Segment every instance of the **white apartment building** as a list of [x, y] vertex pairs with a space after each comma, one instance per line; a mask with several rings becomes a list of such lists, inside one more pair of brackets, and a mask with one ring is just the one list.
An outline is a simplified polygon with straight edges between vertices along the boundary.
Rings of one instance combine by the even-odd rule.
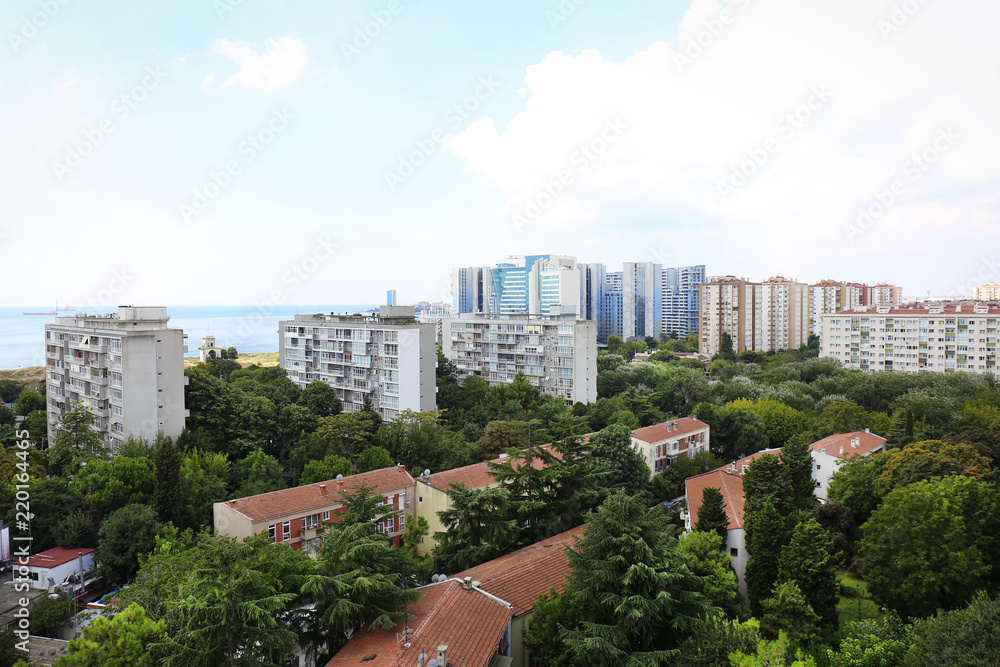
[[937, 372], [996, 372], [997, 323], [1000, 318], [1000, 305], [966, 302], [952, 305], [928, 304], [916, 307], [894, 308], [887, 306], [853, 310], [822, 316], [821, 356], [838, 359], [848, 368], [870, 371], [892, 370], [906, 372], [932, 371]]
[[784, 349], [795, 349], [808, 342], [809, 329], [812, 310], [810, 303], [811, 297], [809, 285], [780, 277], [774, 277], [760, 283], [754, 283], [729, 276], [701, 284], [700, 305], [699, 348], [702, 354], [719, 354], [723, 332], [730, 335], [736, 353], [746, 350], [766, 351]]
[[58, 424], [78, 400], [98, 418], [93, 427], [107, 448], [120, 446], [129, 436], [143, 437], [152, 443], [159, 430], [176, 439], [183, 429], [188, 412], [184, 407], [184, 387], [188, 383], [183, 370], [186, 337], [181, 329], [168, 327], [169, 316], [165, 307], [142, 307], [120, 306], [115, 314], [99, 315], [77, 314], [56, 318], [55, 323], [45, 325], [47, 411], [50, 443], [58, 433]]
[[577, 319], [575, 313], [555, 314], [548, 316], [498, 315], [467, 313], [442, 321], [443, 354], [456, 365], [462, 374], [480, 376], [492, 386], [511, 383], [518, 373], [522, 373], [529, 382], [546, 394], [559, 397], [570, 403], [596, 401], [597, 322]]
[[435, 368], [437, 363], [435, 324], [416, 322], [414, 306], [381, 306], [378, 315], [298, 314], [294, 319], [279, 322], [279, 364], [296, 384], [303, 388], [318, 379], [334, 387], [346, 413], [363, 410], [365, 397], [370, 399], [375, 410], [385, 420], [394, 420], [402, 410], [424, 411], [436, 408]]

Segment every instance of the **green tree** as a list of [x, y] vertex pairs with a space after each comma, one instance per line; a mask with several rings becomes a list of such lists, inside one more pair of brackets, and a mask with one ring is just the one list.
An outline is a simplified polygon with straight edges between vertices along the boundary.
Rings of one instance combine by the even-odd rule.
[[101, 616], [96, 617], [91, 624], [83, 628], [79, 637], [70, 641], [67, 647], [68, 653], [54, 663], [55, 667], [154, 667], [157, 663], [155, 656], [149, 650], [149, 645], [162, 640], [166, 630], [166, 621], [152, 621], [138, 604], [133, 603], [109, 619]]
[[56, 525], [53, 535], [58, 546], [69, 549], [78, 548], [96, 548], [99, 544], [99, 534], [100, 522], [99, 517], [94, 512], [79, 508], [65, 517]]
[[236, 348], [231, 345], [226, 351], [226, 358], [235, 361], [239, 358], [239, 354]]
[[885, 458], [884, 453], [867, 456], [855, 456], [840, 465], [831, 477], [828, 489], [828, 497], [840, 502], [853, 513], [859, 525], [865, 523], [882, 501], [877, 491], [877, 484]]
[[356, 463], [360, 472], [366, 472], [391, 467], [395, 465], [388, 451], [381, 447], [374, 445], [365, 449], [358, 458]]
[[760, 416], [750, 407], [735, 405], [716, 410], [715, 423], [712, 428], [712, 449], [726, 460], [734, 460], [767, 448], [769, 443], [764, 424]]
[[809, 446], [805, 438], [799, 438], [790, 442], [783, 447], [780, 454], [783, 474], [791, 493], [792, 504], [795, 509], [812, 511], [818, 502], [814, 491], [819, 484], [812, 478], [813, 462]]
[[785, 633], [793, 646], [803, 648], [817, 643], [819, 639], [819, 629], [821, 621], [793, 579], [787, 580], [777, 585], [773, 596], [762, 602], [761, 633], [766, 637], [777, 638], [780, 633]]
[[304, 388], [299, 396], [297, 404], [308, 409], [315, 417], [328, 417], [338, 415], [342, 412], [342, 402], [337, 395], [335, 389], [323, 381], [317, 380], [310, 383]]
[[161, 641], [152, 645], [153, 651], [161, 651], [166, 655], [160, 663], [166, 667], [246, 667], [280, 663], [293, 647], [299, 620], [296, 610], [303, 602], [298, 590], [309, 575], [312, 564], [307, 554], [294, 551], [284, 545], [274, 545], [265, 534], [250, 537], [241, 542], [224, 535], [217, 535], [199, 542], [193, 550], [193, 569], [188, 572], [168, 602], [168, 611], [174, 625]]
[[783, 547], [788, 544], [795, 521], [792, 511], [792, 498], [778, 457], [770, 454], [764, 454], [753, 461], [741, 477], [745, 497], [744, 514], [745, 542], [749, 557], [744, 574], [752, 612], [757, 616], [762, 612], [761, 601], [771, 596], [778, 578], [779, 558]]
[[14, 634], [14, 630], [9, 628], [0, 630], [0, 667], [20, 667], [21, 664], [27, 667], [27, 663], [23, 661], [26, 653], [17, 647], [19, 640]]
[[729, 519], [725, 510], [725, 503], [720, 490], [715, 487], [706, 487], [702, 494], [702, 502], [698, 510], [698, 519], [695, 525], [695, 531], [715, 533], [722, 539], [720, 550], [725, 548], [725, 542], [728, 536]]
[[735, 361], [737, 356], [731, 335], [726, 332], [722, 332], [720, 340], [720, 349], [718, 355], [723, 359], [731, 362]]
[[277, 459], [258, 449], [251, 453], [237, 465], [237, 473], [241, 483], [235, 492], [236, 497], [245, 497], [280, 490], [286, 488], [283, 469]]
[[321, 547], [317, 566], [318, 572], [307, 577], [301, 590], [315, 606], [309, 621], [309, 634], [332, 656], [357, 629], [368, 624], [374, 629], [390, 629], [408, 618], [403, 609], [404, 603], [415, 601], [419, 595], [416, 591], [403, 588], [401, 584], [407, 576], [402, 559], [402, 552], [394, 548], [386, 536], [377, 532], [372, 521], [349, 522], [343, 521], [334, 525]]
[[14, 402], [14, 411], [17, 415], [26, 416], [37, 410], [46, 410], [46, 398], [39, 392], [32, 389], [25, 389], [19, 394]]
[[510, 449], [522, 449], [530, 443], [522, 423], [503, 421], [491, 421], [486, 426], [485, 433], [478, 443], [478, 455], [480, 459], [485, 461], [497, 458], [502, 453]]
[[101, 443], [99, 436], [90, 428], [98, 419], [78, 400], [55, 428], [56, 435], [48, 452], [49, 465], [64, 475], [75, 475], [82, 465], [90, 461], [106, 458], [107, 452]]
[[649, 495], [651, 472], [643, 457], [632, 443], [632, 430], [621, 424], [612, 424], [591, 437], [588, 444], [590, 448], [590, 456], [599, 464], [607, 467], [610, 473], [603, 478], [602, 484], [611, 488], [621, 486], [629, 494]]
[[678, 543], [678, 549], [685, 558], [692, 573], [702, 578], [703, 584], [701, 592], [713, 605], [723, 610], [729, 618], [737, 618], [742, 601], [742, 596], [739, 591], [739, 582], [729, 556], [724, 550], [725, 542], [716, 533], [695, 531], [681, 537]]
[[532, 656], [539, 664], [548, 667], [575, 667], [582, 664], [571, 649], [565, 642], [556, 640], [564, 629], [572, 627], [576, 624], [583, 614], [576, 599], [565, 594], [559, 594], [553, 587], [547, 595], [541, 595], [532, 605], [532, 615], [527, 627], [522, 631], [525, 643], [529, 647]]
[[73, 479], [70, 485], [71, 490], [83, 497], [92, 508], [102, 514], [109, 514], [129, 504], [149, 504], [152, 499], [156, 476], [153, 463], [149, 458], [134, 458], [118, 456], [110, 460], [94, 460], [87, 464]]
[[588, 516], [583, 537], [568, 554], [571, 571], [564, 586], [566, 593], [578, 606], [580, 614], [572, 625], [566, 625], [559, 638], [579, 660], [609, 664], [658, 665], [667, 663], [678, 655], [678, 647], [700, 620], [707, 618], [713, 608], [700, 594], [701, 582], [692, 572], [678, 549], [673, 527], [661, 512], [647, 510], [640, 498], [618, 490], [610, 495], [597, 511]]
[[48, 637], [53, 637], [56, 633], [74, 613], [73, 601], [64, 593], [60, 592], [54, 597], [43, 595], [34, 599], [30, 608], [30, 621], [32, 634]]
[[753, 405], [753, 409], [760, 417], [763, 423], [765, 432], [772, 446], [781, 447], [790, 441], [793, 437], [801, 434], [807, 429], [808, 425], [805, 415], [797, 410], [776, 400], [760, 400]]
[[211, 525], [213, 513], [213, 504], [231, 497], [228, 491], [228, 485], [230, 464], [226, 455], [193, 449], [186, 452], [181, 464], [181, 483], [182, 509], [177, 515], [181, 528], [199, 528]]
[[933, 480], [926, 480], [891, 492], [865, 525], [861, 548], [863, 573], [872, 599], [908, 617], [926, 616], [938, 609], [952, 609], [968, 602], [976, 592], [996, 586], [999, 582], [993, 556], [997, 551], [1000, 532], [1000, 494], [994, 486], [967, 477], [951, 476]]
[[169, 437], [161, 432], [157, 434], [153, 459], [155, 474], [153, 500], [153, 506], [160, 518], [165, 521], [178, 523], [182, 508], [181, 469], [182, 456]]
[[754, 619], [744, 622], [732, 621], [719, 616], [715, 616], [699, 624], [686, 640], [681, 643], [679, 654], [671, 663], [672, 667], [728, 667], [730, 655], [739, 652], [750, 654], [754, 652], [760, 640], [759, 623]]
[[950, 667], [977, 667], [981, 665], [994, 665], [1000, 655], [1000, 633], [996, 632], [1000, 624], [1000, 598], [990, 598], [981, 593], [974, 597], [967, 607], [950, 611], [938, 611], [937, 615], [915, 622], [912, 634], [912, 644], [905, 657], [903, 664], [907, 667], [933, 667], [946, 665]]
[[901, 666], [911, 641], [910, 628], [902, 623], [897, 615], [891, 612], [882, 618], [848, 623], [845, 636], [840, 643], [839, 650], [827, 649], [826, 653], [831, 667], [894, 667]]
[[419, 516], [407, 522], [407, 526], [403, 536], [403, 546], [413, 554], [417, 554], [418, 546], [429, 533], [429, 524], [426, 518], [422, 516]]
[[831, 555], [832, 544], [827, 533], [814, 518], [798, 524], [793, 530], [789, 544], [782, 549], [779, 563], [778, 582], [791, 581], [795, 582], [803, 596], [813, 610], [818, 615], [820, 626], [825, 629], [837, 630], [839, 621], [837, 606], [839, 599], [839, 586]]
[[340, 456], [334, 455], [330, 455], [323, 459], [311, 461], [305, 465], [301, 476], [299, 480], [299, 485], [303, 485], [335, 479], [339, 475], [347, 476], [352, 474], [352, 467], [350, 461]]
[[[30, 479], [28, 483], [30, 498], [30, 531], [32, 539], [32, 551], [37, 552], [57, 546], [57, 528], [66, 516], [72, 515], [81, 503], [80, 497], [71, 491], [67, 480], [60, 477], [41, 478]], [[16, 508], [12, 502], [6, 518], [6, 525], [17, 526]], [[14, 489], [10, 486], [12, 501]]]
[[475, 566], [508, 553], [518, 547], [520, 534], [514, 505], [509, 490], [487, 487], [472, 489], [454, 483], [449, 486], [450, 509], [437, 512], [446, 532], [435, 533], [437, 545], [433, 553], [437, 570], [444, 573], [455, 573]]
[[106, 580], [113, 585], [119, 586], [128, 582], [134, 577], [139, 568], [139, 556], [152, 552], [156, 545], [156, 537], [161, 528], [153, 510], [146, 505], [132, 504], [117, 510], [107, 518], [100, 528], [99, 543], [95, 556], [99, 567]]

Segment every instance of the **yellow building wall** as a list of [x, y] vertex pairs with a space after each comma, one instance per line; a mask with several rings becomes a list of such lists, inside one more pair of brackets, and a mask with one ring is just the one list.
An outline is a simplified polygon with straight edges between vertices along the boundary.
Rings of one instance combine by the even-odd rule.
[[416, 486], [416, 513], [418, 517], [423, 517], [428, 522], [429, 530], [428, 535], [423, 538], [423, 542], [418, 545], [418, 555], [424, 555], [430, 553], [436, 545], [435, 532], [445, 532], [445, 527], [436, 513], [450, 509], [450, 500], [448, 494], [419, 481]]

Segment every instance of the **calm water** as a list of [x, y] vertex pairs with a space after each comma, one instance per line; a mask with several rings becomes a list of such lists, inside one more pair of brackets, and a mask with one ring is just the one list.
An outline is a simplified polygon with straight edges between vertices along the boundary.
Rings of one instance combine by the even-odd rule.
[[[187, 343], [189, 350], [186, 356], [197, 357], [202, 338], [207, 333], [215, 334], [217, 346], [225, 348], [232, 346], [243, 352], [276, 352], [278, 348], [278, 321], [290, 319], [297, 313], [334, 312], [365, 312], [378, 306], [368, 305], [335, 305], [227, 306], [168, 306], [171, 327], [183, 329], [188, 336]], [[44, 325], [54, 322], [55, 316], [21, 315], [22, 311], [45, 313], [53, 309], [49, 307], [0, 307], [0, 369], [14, 369], [19, 367], [44, 365]], [[75, 312], [61, 312], [60, 316], [72, 316]]]

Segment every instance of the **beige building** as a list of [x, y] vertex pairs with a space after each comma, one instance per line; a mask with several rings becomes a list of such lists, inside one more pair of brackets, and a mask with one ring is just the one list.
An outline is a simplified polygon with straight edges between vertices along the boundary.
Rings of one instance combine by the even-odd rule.
[[997, 323], [1000, 318], [1000, 305], [966, 302], [951, 305], [935, 304], [894, 308], [887, 306], [853, 310], [822, 316], [821, 355], [839, 360], [848, 368], [870, 371], [892, 370], [906, 372], [932, 371], [937, 372], [996, 372]]
[[1000, 301], [1000, 283], [994, 282], [988, 282], [973, 288], [973, 300], [982, 301]]
[[597, 338], [597, 322], [578, 319], [575, 313], [546, 316], [506, 315], [490, 315], [479, 313], [464, 313], [442, 321], [443, 352], [458, 368], [463, 376], [475, 375], [483, 378], [491, 386], [511, 383], [519, 372], [543, 393], [561, 398], [568, 403], [590, 403], [597, 400], [596, 378]]
[[645, 459], [653, 475], [663, 472], [682, 455], [690, 456], [700, 452], [709, 450], [710, 442], [710, 426], [696, 419], [688, 417], [669, 421], [634, 430], [632, 434], [633, 443]]
[[396, 514], [377, 524], [379, 532], [387, 534], [396, 546], [400, 546], [407, 521], [416, 516], [416, 508], [412, 507], [416, 484], [403, 465], [396, 466], [307, 485], [215, 503], [214, 508], [214, 531], [242, 540], [251, 535], [267, 532], [274, 543], [288, 543], [292, 549], [315, 553], [327, 529], [327, 524], [343, 510], [342, 494], [352, 492], [361, 486], [373, 487], [373, 494], [383, 496], [383, 505], [388, 505]]
[[184, 407], [184, 389], [188, 381], [183, 372], [184, 354], [187, 350], [183, 330], [168, 327], [169, 316], [165, 307], [142, 307], [120, 306], [115, 314], [89, 315], [82, 313], [56, 318], [55, 323], [45, 325], [47, 414], [50, 443], [55, 438], [60, 420], [79, 402], [97, 417], [94, 427], [105, 447], [113, 448], [121, 445], [131, 435], [153, 442], [159, 430], [176, 439], [183, 429], [188, 412]]
[[712, 355], [720, 352], [723, 332], [731, 337], [735, 353], [747, 350], [767, 351], [785, 349], [795, 349], [808, 342], [811, 313], [809, 285], [780, 277], [773, 277], [758, 284], [730, 276], [722, 278], [716, 278], [700, 286], [700, 312], [699, 349], [701, 353]]

